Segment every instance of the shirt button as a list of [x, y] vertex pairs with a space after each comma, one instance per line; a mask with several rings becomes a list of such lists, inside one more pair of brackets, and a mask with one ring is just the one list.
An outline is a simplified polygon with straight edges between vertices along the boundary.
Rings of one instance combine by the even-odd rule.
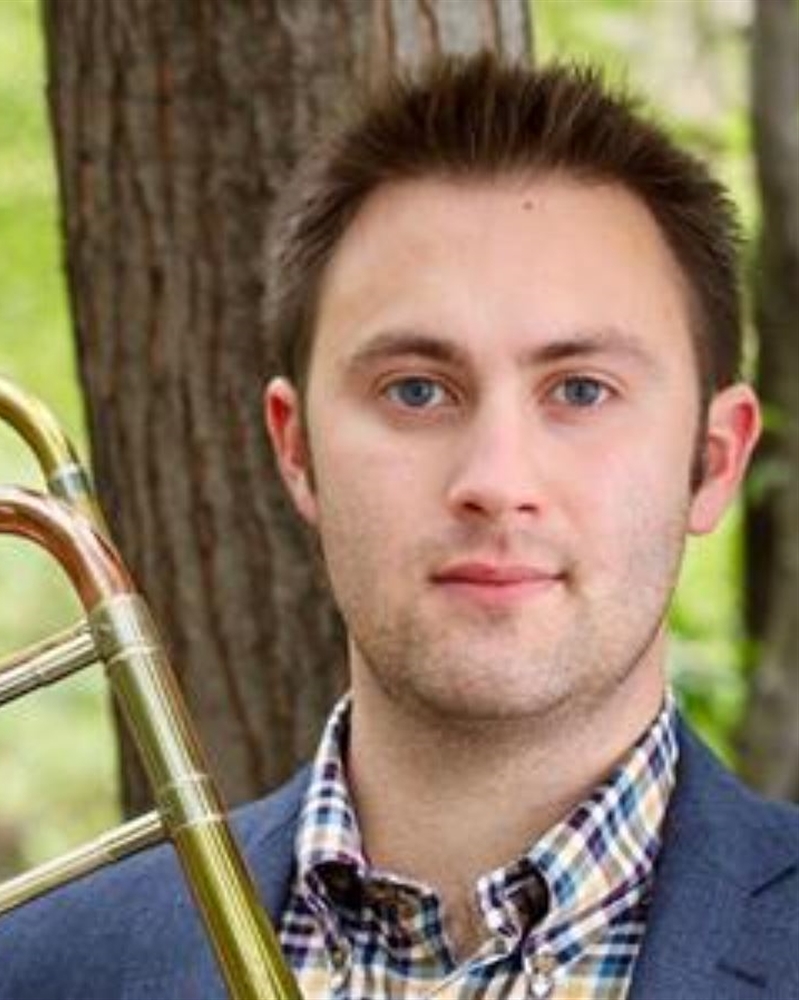
[[331, 988], [337, 993], [343, 991], [348, 978], [345, 970], [336, 970], [331, 977]]
[[330, 977], [331, 986], [335, 992], [340, 992], [346, 984], [349, 976], [348, 961], [348, 956], [346, 950], [341, 946], [333, 946], [330, 951], [330, 960], [332, 967]]
[[552, 993], [554, 986], [554, 973], [557, 963], [555, 956], [546, 952], [538, 955], [534, 958], [530, 983], [530, 996], [536, 1000], [546, 1000]]
[[333, 945], [330, 949], [330, 959], [335, 969], [340, 970], [346, 963], [346, 958], [347, 958], [345, 949], [339, 945]]

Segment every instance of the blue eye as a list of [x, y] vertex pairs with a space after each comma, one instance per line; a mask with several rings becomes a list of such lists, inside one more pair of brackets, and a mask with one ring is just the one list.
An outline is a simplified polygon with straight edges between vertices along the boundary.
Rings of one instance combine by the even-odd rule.
[[591, 408], [604, 401], [608, 395], [609, 389], [602, 382], [592, 377], [580, 376], [574, 376], [563, 379], [557, 386], [554, 393], [557, 401], [576, 408]]
[[438, 382], [429, 378], [415, 376], [399, 379], [389, 385], [385, 390], [385, 394], [390, 400], [408, 408], [417, 409], [427, 408], [433, 405], [440, 404], [445, 398], [445, 390]]

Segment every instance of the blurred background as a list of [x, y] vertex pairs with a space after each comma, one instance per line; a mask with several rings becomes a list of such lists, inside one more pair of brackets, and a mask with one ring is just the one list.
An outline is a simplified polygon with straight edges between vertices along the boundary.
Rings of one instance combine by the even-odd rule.
[[[0, 5], [0, 370], [49, 402], [85, 456], [86, 434], [68, 310], [60, 244], [55, 164], [46, 104], [46, 77], [39, 11], [35, 0], [11, 0]], [[112, 823], [118, 816], [115, 748], [104, 683], [96, 670], [3, 708], [0, 718], [0, 871], [8, 872], [54, 854]], [[78, 617], [80, 607], [59, 568], [36, 547], [6, 536], [0, 536], [0, 657], [67, 625]], [[41, 488], [41, 478], [31, 453], [8, 427], [0, 423], [0, 482]]]
[[[644, 93], [659, 118], [709, 162], [731, 189], [754, 247], [763, 222], [753, 147], [752, 60], [754, 5], [750, 0], [536, 0], [531, 10], [536, 62], [566, 58], [591, 59]], [[86, 458], [90, 453], [87, 427], [103, 423], [98, 409], [89, 420], [82, 390], [63, 259], [55, 142], [48, 115], [45, 41], [40, 10], [35, 0], [0, 1], [0, 369], [49, 403]], [[0, 718], [0, 872], [46, 857], [113, 822], [120, 813], [120, 781], [125, 781], [105, 689], [96, 671], [4, 709]], [[746, 525], [743, 503], [731, 513], [720, 532], [692, 545], [672, 615], [671, 673], [682, 705], [715, 749], [734, 766], [744, 770], [742, 733], [753, 696], [753, 674], [762, 649], [747, 622]], [[58, 569], [31, 545], [0, 536], [0, 656], [76, 619], [79, 607]], [[28, 452], [11, 432], [0, 425], [0, 482], [40, 486], [39, 474]], [[137, 540], [111, 482], [112, 522], [121, 527], [139, 577], [154, 572], [143, 555], [137, 555]], [[762, 493], [774, 478], [773, 463], [752, 482]], [[172, 645], [187, 659], [188, 647], [178, 629]], [[749, 331], [752, 373], [758, 353], [755, 332]], [[234, 800], [251, 792], [240, 784], [230, 794]], [[775, 408], [769, 417], [778, 425], [787, 418]], [[50, 25], [57, 59], [59, 26]], [[100, 482], [112, 480], [108, 457]], [[258, 774], [252, 787], [273, 780]], [[216, 700], [210, 718], [225, 710]]]

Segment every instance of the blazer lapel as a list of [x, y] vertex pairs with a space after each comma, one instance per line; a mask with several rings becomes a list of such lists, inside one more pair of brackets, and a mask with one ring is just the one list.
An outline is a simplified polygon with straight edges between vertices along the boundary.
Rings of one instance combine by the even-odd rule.
[[[630, 1000], [764, 1000], [787, 995], [780, 962], [792, 947], [785, 939], [791, 892], [796, 905], [796, 887], [784, 889], [797, 864], [797, 841], [788, 834], [789, 824], [775, 821], [774, 807], [765, 806], [727, 773], [683, 726], [677, 784], [667, 818], [647, 930], [631, 984]], [[784, 898], [777, 904], [782, 882]]]
[[251, 807], [243, 815], [239, 834], [245, 855], [259, 889], [263, 903], [275, 924], [279, 923], [290, 890], [294, 869], [294, 845], [299, 811], [310, 779], [310, 767], [306, 766], [275, 794]]

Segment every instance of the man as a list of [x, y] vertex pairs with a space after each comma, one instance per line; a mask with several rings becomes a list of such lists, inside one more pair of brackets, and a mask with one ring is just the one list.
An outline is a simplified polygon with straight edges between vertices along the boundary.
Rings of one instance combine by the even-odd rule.
[[[665, 681], [665, 617], [687, 535], [711, 532], [734, 497], [760, 429], [757, 399], [738, 378], [740, 327], [733, 209], [706, 170], [587, 73], [558, 69], [529, 73], [482, 57], [436, 64], [422, 79], [394, 87], [321, 150], [289, 199], [277, 259], [272, 313], [283, 372], [266, 388], [266, 419], [283, 479], [300, 514], [316, 530], [335, 596], [348, 628], [351, 691], [331, 716], [314, 765], [271, 799], [248, 808], [240, 823], [244, 842], [305, 997], [634, 998], [638, 1000], [786, 1000], [799, 995], [799, 826], [795, 809], [757, 800], [719, 767], [678, 718]], [[0, 926], [0, 997], [214, 998], [222, 993], [170, 855], [150, 853], [28, 907]]]

